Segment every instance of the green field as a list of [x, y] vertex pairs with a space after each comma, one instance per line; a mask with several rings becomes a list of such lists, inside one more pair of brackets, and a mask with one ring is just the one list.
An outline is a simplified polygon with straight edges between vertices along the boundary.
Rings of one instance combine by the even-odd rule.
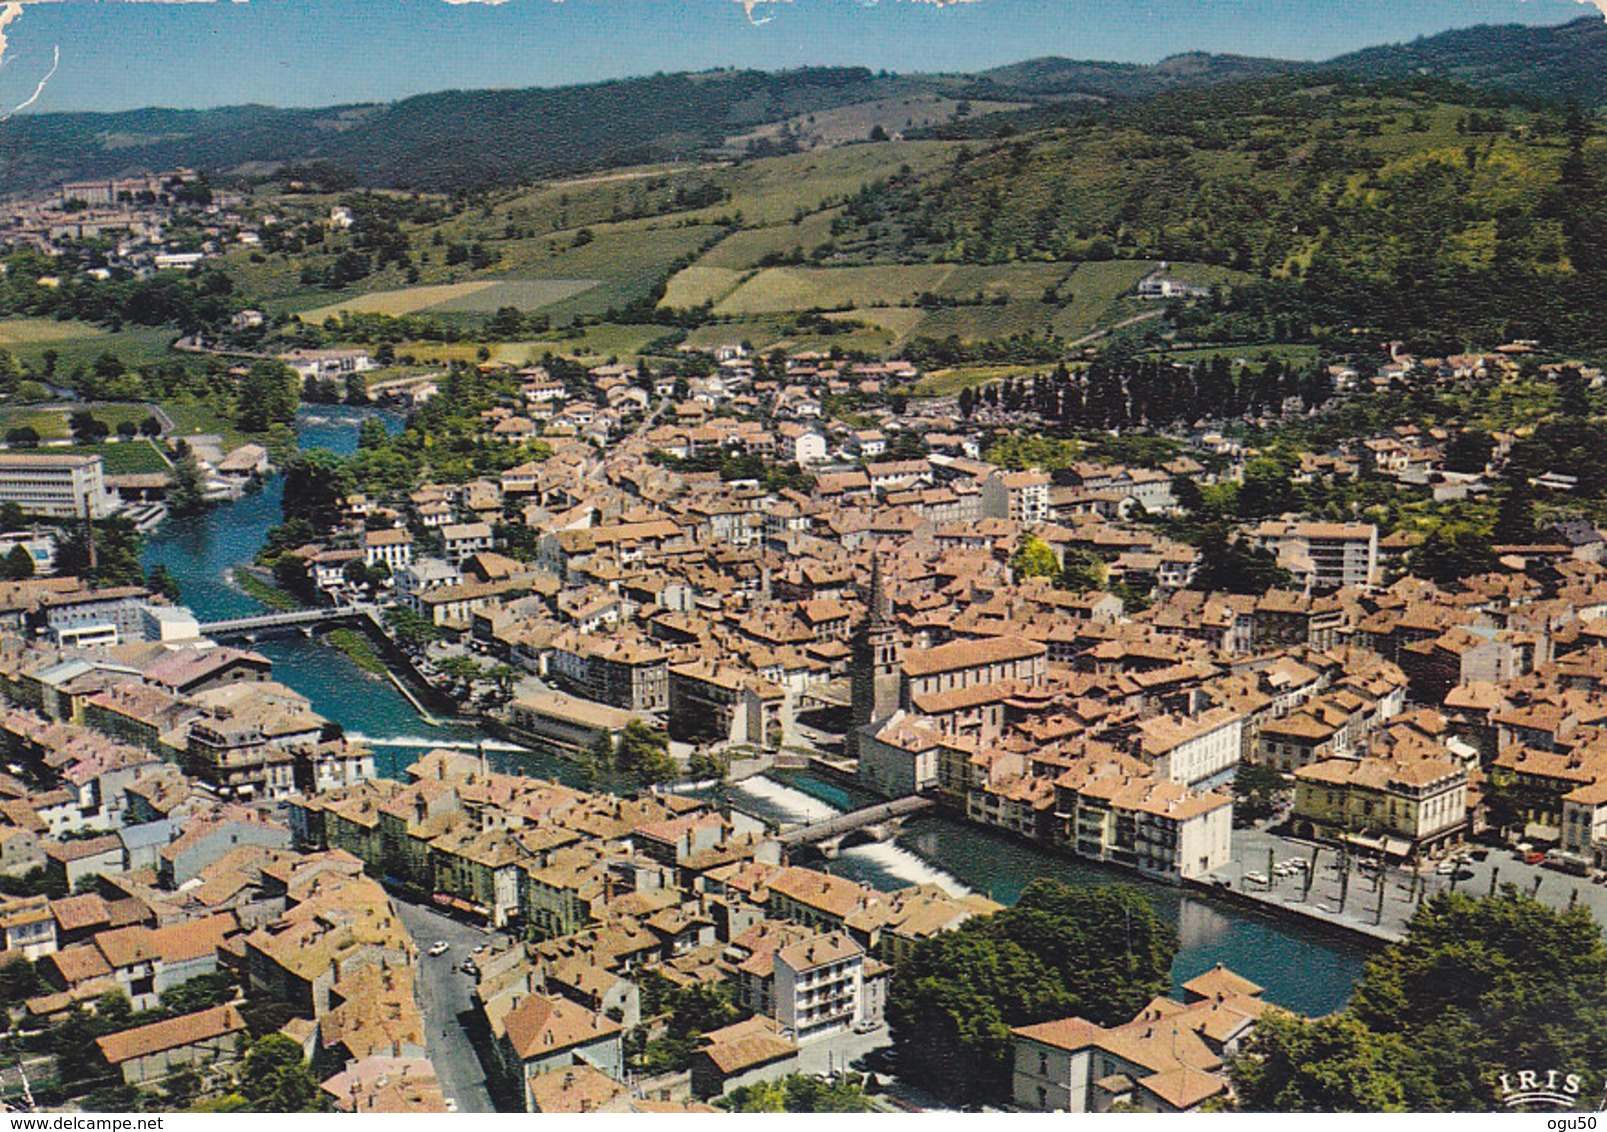
[[[0, 407], [0, 433], [16, 428], [31, 427], [43, 441], [67, 439], [70, 435], [69, 416], [83, 406], [62, 402], [47, 404], [23, 405]], [[132, 404], [97, 406], [89, 411], [93, 416], [106, 424], [115, 433], [118, 424], [126, 422], [139, 426], [151, 412], [144, 405]]]
[[829, 316], [834, 320], [851, 320], [865, 323], [870, 327], [891, 333], [897, 341], [908, 337], [921, 322], [926, 313], [918, 309], [902, 307], [869, 307]]
[[163, 403], [163, 408], [174, 422], [179, 436], [204, 435], [215, 435], [220, 437], [225, 451], [246, 443], [263, 443], [263, 436], [243, 433], [231, 422], [221, 417], [209, 406], [190, 397]]
[[1034, 301], [1013, 301], [1000, 305], [967, 306], [937, 309], [926, 314], [911, 331], [914, 336], [941, 339], [954, 335], [965, 341], [1006, 338], [1017, 335], [1033, 335], [1044, 337], [1056, 324], [1061, 312], [1059, 308]]
[[744, 280], [746, 273], [738, 270], [708, 266], [700, 262], [684, 269], [671, 278], [660, 306], [680, 310], [692, 308], [707, 302], [718, 302], [726, 297]]
[[456, 296], [429, 308], [433, 312], [491, 314], [504, 307], [511, 307], [527, 312], [540, 310], [599, 286], [601, 279], [556, 279], [505, 280], [493, 281], [486, 286], [469, 293]]
[[[1098, 263], [1022, 263], [999, 265], [928, 264], [839, 267], [780, 267], [761, 270], [715, 303], [714, 314], [739, 318], [813, 310], [837, 311], [891, 332], [895, 341], [911, 337], [948, 338], [951, 334], [970, 341], [1024, 335], [1077, 337], [1145, 308], [1119, 304], [1154, 267], [1148, 260]], [[730, 271], [700, 264], [676, 276], [677, 297], [697, 302], [711, 297], [714, 291], [734, 278]], [[918, 309], [913, 304], [923, 292], [957, 304]], [[1054, 304], [1043, 302], [1053, 289]]]
[[936, 291], [955, 270], [955, 266], [934, 264], [823, 268], [778, 267], [762, 270], [716, 305], [716, 315], [748, 315], [812, 310], [846, 310], [858, 307], [910, 306], [921, 292]]
[[100, 454], [104, 460], [104, 472], [109, 475], [158, 473], [169, 471], [170, 464], [149, 440], [141, 440], [74, 446], [72, 452], [83, 454]]
[[707, 252], [698, 262], [699, 266], [740, 270], [756, 268], [764, 257], [772, 255], [789, 255], [794, 252], [806, 255], [832, 239], [832, 221], [844, 211], [840, 208], [832, 208], [805, 216], [796, 223], [785, 222], [735, 231]]
[[1294, 363], [1308, 363], [1316, 360], [1322, 355], [1318, 347], [1310, 345], [1270, 343], [1255, 345], [1217, 346], [1204, 346], [1155, 352], [1155, 356], [1161, 356], [1171, 360], [1185, 363], [1206, 361], [1219, 356], [1225, 356], [1232, 360], [1242, 359], [1248, 362], [1260, 363], [1272, 358]]
[[39, 319], [0, 319], [0, 348], [33, 365], [42, 365], [45, 351], [55, 351], [56, 372], [61, 375], [70, 374], [75, 367], [90, 364], [103, 353], [112, 352], [133, 367], [160, 361], [167, 357], [176, 332], [167, 328], [135, 328], [112, 332], [82, 322]]
[[394, 291], [378, 291], [301, 312], [300, 317], [303, 321], [318, 324], [345, 311], [357, 314], [379, 314], [396, 317], [416, 313], [449, 301], [470, 296], [494, 285], [490, 280], [480, 280], [471, 282], [415, 287]]
[[1054, 328], [1062, 337], [1074, 338], [1118, 320], [1120, 312], [1113, 313], [1113, 308], [1119, 299], [1132, 293], [1140, 281], [1154, 270], [1155, 264], [1149, 261], [1110, 261], [1081, 263], [1063, 285], [1062, 292], [1070, 291], [1070, 301], [1064, 304], [1054, 320]]
[[610, 323], [599, 323], [584, 327], [577, 337], [568, 332], [560, 336], [551, 336], [537, 343], [543, 353], [548, 349], [555, 353], [587, 360], [594, 359], [600, 362], [613, 357], [629, 362], [634, 361], [649, 344], [665, 335], [666, 327], [650, 324], [643, 325]]
[[934, 371], [925, 375], [909, 389], [910, 395], [922, 397], [937, 397], [952, 396], [964, 388], [980, 386], [1009, 377], [1019, 377], [1042, 371], [1043, 366], [999, 365], [993, 366], [959, 367]]
[[22, 346], [48, 346], [65, 341], [106, 336], [106, 331], [86, 323], [33, 318], [0, 319], [0, 347], [12, 349]]
[[951, 142], [916, 141], [848, 146], [744, 163], [711, 173], [708, 178], [731, 191], [731, 200], [692, 215], [710, 218], [740, 211], [745, 224], [759, 226], [789, 222], [798, 211], [816, 212], [828, 203], [856, 193], [867, 183], [894, 175], [907, 163], [916, 173], [934, 169], [946, 162], [959, 146]]

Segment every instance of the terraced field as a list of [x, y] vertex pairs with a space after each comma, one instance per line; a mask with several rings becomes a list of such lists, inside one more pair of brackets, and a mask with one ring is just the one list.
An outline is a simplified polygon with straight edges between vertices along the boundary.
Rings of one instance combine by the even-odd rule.
[[476, 280], [462, 283], [412, 287], [400, 290], [377, 291], [302, 312], [299, 317], [306, 322], [319, 323], [344, 311], [356, 314], [378, 314], [395, 317], [412, 314], [433, 308], [440, 304], [469, 297], [493, 285], [492, 280]]
[[661, 306], [677, 309], [686, 309], [698, 306], [705, 302], [718, 302], [730, 294], [743, 280], [747, 273], [739, 270], [695, 264], [677, 273], [669, 282]]
[[431, 307], [431, 311], [442, 313], [493, 313], [504, 307], [512, 307], [528, 312], [540, 310], [573, 297], [600, 285], [602, 281], [598, 279], [555, 279], [484, 280], [484, 285], [464, 294], [452, 297]]
[[954, 265], [898, 265], [811, 269], [787, 267], [764, 269], [714, 306], [716, 315], [743, 315], [803, 311], [812, 309], [831, 310], [912, 305], [920, 293], [937, 290], [955, 270]]

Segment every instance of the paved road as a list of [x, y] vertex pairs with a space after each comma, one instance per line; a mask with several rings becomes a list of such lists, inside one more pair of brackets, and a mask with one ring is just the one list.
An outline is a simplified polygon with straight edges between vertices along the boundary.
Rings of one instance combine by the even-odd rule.
[[888, 1029], [884, 1026], [869, 1034], [857, 1034], [850, 1031], [810, 1041], [800, 1047], [798, 1071], [807, 1074], [824, 1074], [841, 1072], [850, 1069], [870, 1051], [891, 1045]]
[[[396, 900], [398, 914], [420, 952], [420, 995], [425, 1016], [428, 1056], [434, 1065], [444, 1093], [456, 1102], [458, 1112], [496, 1112], [486, 1085], [483, 1068], [462, 1023], [472, 1010], [469, 992], [473, 980], [457, 970], [457, 965], [471, 954], [473, 948], [489, 940], [487, 933], [428, 909]], [[428, 948], [439, 939], [451, 943], [450, 950], [437, 958], [427, 955]]]

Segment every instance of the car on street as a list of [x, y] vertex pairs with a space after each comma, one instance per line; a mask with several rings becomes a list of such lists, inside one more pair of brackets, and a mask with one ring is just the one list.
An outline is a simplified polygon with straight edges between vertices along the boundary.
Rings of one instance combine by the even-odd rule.
[[433, 957], [442, 955], [450, 949], [450, 944], [444, 940], [437, 940], [428, 950], [428, 954]]
[[1244, 874], [1243, 880], [1248, 884], [1260, 886], [1267, 886], [1271, 883], [1266, 874], [1256, 871], [1252, 871]]
[[480, 970], [472, 958], [464, 960], [460, 965], [459, 969], [462, 973], [473, 976], [479, 976]]

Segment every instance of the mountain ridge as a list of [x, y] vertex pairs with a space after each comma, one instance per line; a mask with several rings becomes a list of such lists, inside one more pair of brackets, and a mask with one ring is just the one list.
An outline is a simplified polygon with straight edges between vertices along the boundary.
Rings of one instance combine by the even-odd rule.
[[356, 103], [309, 109], [252, 104], [196, 110], [151, 108], [129, 111], [21, 115], [0, 126], [0, 192], [31, 190], [68, 180], [187, 165], [213, 173], [323, 163], [373, 187], [458, 191], [718, 152], [729, 137], [791, 118], [894, 98], [986, 100], [1041, 106], [1072, 101], [1133, 101], [1181, 91], [1310, 72], [1343, 72], [1365, 79], [1431, 75], [1476, 87], [1496, 87], [1599, 107], [1607, 104], [1607, 21], [1588, 15], [1552, 27], [1483, 24], [1401, 44], [1380, 45], [1320, 63], [1198, 52], [1176, 54], [1151, 65], [1041, 57], [969, 74], [889, 74], [858, 67], [815, 67], [773, 72], [727, 69], [613, 80], [567, 87], [440, 91], [385, 103]]

